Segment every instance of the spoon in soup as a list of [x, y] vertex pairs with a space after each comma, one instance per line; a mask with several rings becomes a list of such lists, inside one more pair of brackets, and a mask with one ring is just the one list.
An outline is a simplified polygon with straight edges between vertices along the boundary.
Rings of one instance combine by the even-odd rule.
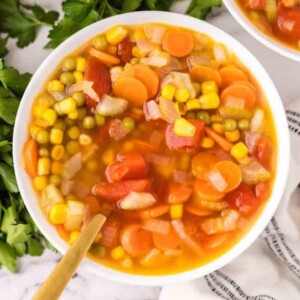
[[89, 249], [106, 220], [105, 216], [101, 214], [96, 214], [87, 224], [76, 241], [74, 243], [69, 249], [45, 281], [32, 299], [35, 300], [57, 300], [60, 296], [66, 286]]

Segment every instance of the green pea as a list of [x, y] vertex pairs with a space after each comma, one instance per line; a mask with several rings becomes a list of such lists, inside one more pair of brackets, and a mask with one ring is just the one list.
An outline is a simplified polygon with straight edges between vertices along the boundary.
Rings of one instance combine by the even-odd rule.
[[65, 130], [66, 126], [65, 122], [61, 119], [59, 119], [54, 123], [53, 128], [62, 130], [63, 131]]
[[135, 121], [134, 119], [129, 117], [125, 117], [122, 121], [122, 126], [125, 130], [129, 132], [133, 130], [135, 127]]
[[66, 85], [70, 85], [74, 83], [75, 81], [75, 80], [74, 76], [72, 72], [63, 72], [62, 74], [61, 72], [60, 78], [60, 82]]
[[75, 100], [77, 107], [80, 107], [84, 105], [85, 104], [85, 100], [84, 96], [82, 92], [75, 92], [72, 96], [73, 99]]
[[95, 115], [95, 120], [97, 125], [99, 126], [103, 126], [105, 124], [106, 120], [104, 116], [97, 113]]
[[108, 46], [108, 43], [105, 37], [99, 35], [99, 36], [94, 37], [92, 43], [95, 48], [99, 50], [106, 50]]
[[80, 131], [78, 127], [74, 126], [69, 128], [67, 133], [69, 137], [69, 138], [74, 140], [78, 139], [79, 135], [80, 135]]
[[226, 119], [224, 125], [224, 127], [225, 131], [229, 131], [230, 132], [236, 130], [237, 126], [237, 122], [235, 120], [231, 119]]
[[95, 119], [91, 116], [86, 116], [85, 118], [84, 116], [83, 122], [82, 124], [85, 129], [90, 129], [94, 128], [96, 124]]
[[49, 132], [47, 130], [43, 129], [39, 130], [36, 136], [36, 139], [39, 144], [47, 144], [49, 141]]
[[76, 62], [75, 58], [71, 57], [66, 57], [62, 62], [62, 69], [65, 71], [74, 71], [76, 68]]
[[245, 131], [249, 130], [250, 128], [250, 123], [248, 119], [242, 119], [238, 121], [238, 126], [240, 130]]
[[40, 147], [42, 148], [39, 148], [39, 156], [42, 157], [49, 157], [50, 154], [48, 149], [44, 147]]
[[57, 186], [60, 185], [61, 181], [61, 177], [58, 175], [50, 175], [49, 179], [49, 183], [53, 184]]
[[103, 246], [95, 245], [92, 248], [92, 253], [99, 258], [100, 258], [104, 257], [106, 253], [106, 249]]
[[194, 112], [190, 112], [192, 111], [188, 112], [186, 115], [186, 118], [191, 119], [195, 119], [196, 117], [196, 113]]
[[80, 150], [80, 144], [76, 141], [72, 140], [74, 141], [69, 141], [66, 145], [66, 150], [68, 154], [73, 155], [79, 152]]
[[205, 122], [205, 124], [209, 124], [210, 122], [210, 116], [208, 112], [204, 111], [201, 111], [197, 113], [196, 116], [196, 118], [199, 120], [203, 120], [201, 121]]

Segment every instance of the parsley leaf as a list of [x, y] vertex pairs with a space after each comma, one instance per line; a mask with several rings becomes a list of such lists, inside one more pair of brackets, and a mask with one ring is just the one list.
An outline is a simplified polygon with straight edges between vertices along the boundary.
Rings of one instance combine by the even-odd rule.
[[0, 57], [4, 57], [8, 52], [8, 51], [6, 47], [7, 42], [8, 38], [9, 37], [3, 38], [0, 37]]
[[16, 253], [13, 248], [1, 240], [0, 241], [0, 265], [3, 265], [12, 272], [16, 272]]
[[196, 18], [204, 19], [210, 13], [213, 6], [219, 6], [222, 4], [222, 0], [192, 0], [189, 7], [187, 11], [187, 14]]
[[10, 166], [4, 163], [0, 163], [0, 174], [2, 178], [4, 184], [9, 192], [16, 193], [19, 191], [18, 188], [14, 172], [14, 169]]

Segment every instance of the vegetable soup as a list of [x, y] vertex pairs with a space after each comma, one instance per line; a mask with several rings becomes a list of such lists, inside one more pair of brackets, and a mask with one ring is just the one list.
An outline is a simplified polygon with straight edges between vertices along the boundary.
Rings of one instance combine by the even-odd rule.
[[300, 50], [300, 0], [236, 0], [239, 5], [245, 14], [254, 25], [261, 31], [282, 43], [297, 50]]
[[233, 53], [206, 35], [181, 28], [152, 23], [136, 26], [117, 26], [95, 37], [72, 54], [64, 58], [41, 92], [37, 97], [32, 108], [32, 119], [28, 129], [29, 135], [23, 151], [25, 168], [39, 197], [40, 206], [50, 223], [55, 226], [60, 236], [71, 244], [77, 239], [82, 228], [94, 214], [101, 213], [107, 216], [107, 220], [91, 248], [89, 256], [104, 265], [126, 272], [141, 274], [169, 274], [188, 270], [212, 261], [234, 246], [248, 231], [263, 208], [270, 195], [276, 167], [276, 141], [273, 120], [260, 86]]

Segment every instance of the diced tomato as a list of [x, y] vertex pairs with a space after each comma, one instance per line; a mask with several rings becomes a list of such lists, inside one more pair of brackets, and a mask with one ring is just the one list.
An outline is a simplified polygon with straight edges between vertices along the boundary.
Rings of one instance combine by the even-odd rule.
[[287, 8], [281, 3], [279, 3], [278, 7], [276, 24], [277, 30], [279, 35], [286, 39], [297, 41], [300, 39], [300, 7]]
[[148, 171], [148, 167], [147, 163], [142, 155], [136, 152], [129, 152], [125, 153], [120, 153], [117, 157], [117, 161], [109, 165], [106, 169], [106, 177], [109, 182], [113, 182], [120, 181], [126, 179], [138, 179], [146, 177]]
[[127, 37], [121, 41], [118, 45], [118, 54], [123, 62], [125, 63], [129, 63], [132, 57], [132, 49], [134, 45], [131, 41], [129, 37]]
[[231, 208], [235, 209], [240, 212], [241, 215], [248, 215], [254, 212], [258, 207], [260, 203], [260, 202], [255, 195], [251, 188], [245, 184], [242, 183], [237, 189], [233, 191], [228, 194], [227, 195], [225, 199], [228, 203]]
[[[87, 61], [86, 67], [84, 75], [84, 80], [86, 81], [90, 81], [94, 82], [93, 86], [92, 87], [96, 92], [100, 98], [105, 94], [110, 94], [112, 85], [109, 70], [105, 64], [104, 64], [96, 58], [94, 57], [89, 57]], [[87, 95], [85, 95], [86, 103], [87, 108], [91, 110], [95, 109], [97, 105], [97, 102], [92, 99]]]
[[103, 246], [110, 248], [117, 246], [119, 238], [120, 232], [120, 223], [116, 218], [112, 217], [109, 217], [103, 226], [101, 230], [101, 237], [100, 244]]
[[265, 9], [266, 5], [266, 0], [248, 0], [247, 2], [247, 6], [251, 9], [261, 10]]
[[93, 139], [97, 145], [103, 145], [104, 142], [107, 138], [108, 140], [109, 134], [108, 130], [109, 128], [109, 123], [106, 123], [98, 129], [98, 131], [94, 134]]
[[199, 147], [204, 134], [205, 123], [203, 121], [191, 119], [188, 119], [189, 122], [193, 124], [196, 128], [196, 131], [193, 137], [187, 137], [177, 136], [174, 132], [174, 126], [169, 124], [166, 130], [166, 141], [167, 145], [170, 149], [171, 150], [175, 150], [188, 152], [192, 152], [196, 151]]
[[102, 182], [98, 184], [93, 187], [93, 191], [94, 195], [95, 195], [104, 199], [104, 200], [111, 201], [116, 201], [121, 199], [128, 195], [131, 191], [140, 192], [150, 191], [151, 181], [147, 179], [143, 179], [141, 180], [130, 180], [112, 183]]
[[169, 187], [169, 195], [167, 201], [170, 204], [182, 204], [186, 202], [190, 197], [193, 191], [191, 188], [186, 187], [181, 184], [176, 183], [172, 183]]
[[255, 150], [255, 154], [254, 154], [257, 159], [265, 168], [269, 168], [272, 155], [272, 143], [270, 139], [271, 138], [266, 137], [262, 139], [258, 142], [258, 143]]
[[262, 201], [266, 201], [270, 195], [271, 192], [270, 185], [268, 182], [261, 182], [255, 186], [255, 194], [258, 199], [262, 202]]

